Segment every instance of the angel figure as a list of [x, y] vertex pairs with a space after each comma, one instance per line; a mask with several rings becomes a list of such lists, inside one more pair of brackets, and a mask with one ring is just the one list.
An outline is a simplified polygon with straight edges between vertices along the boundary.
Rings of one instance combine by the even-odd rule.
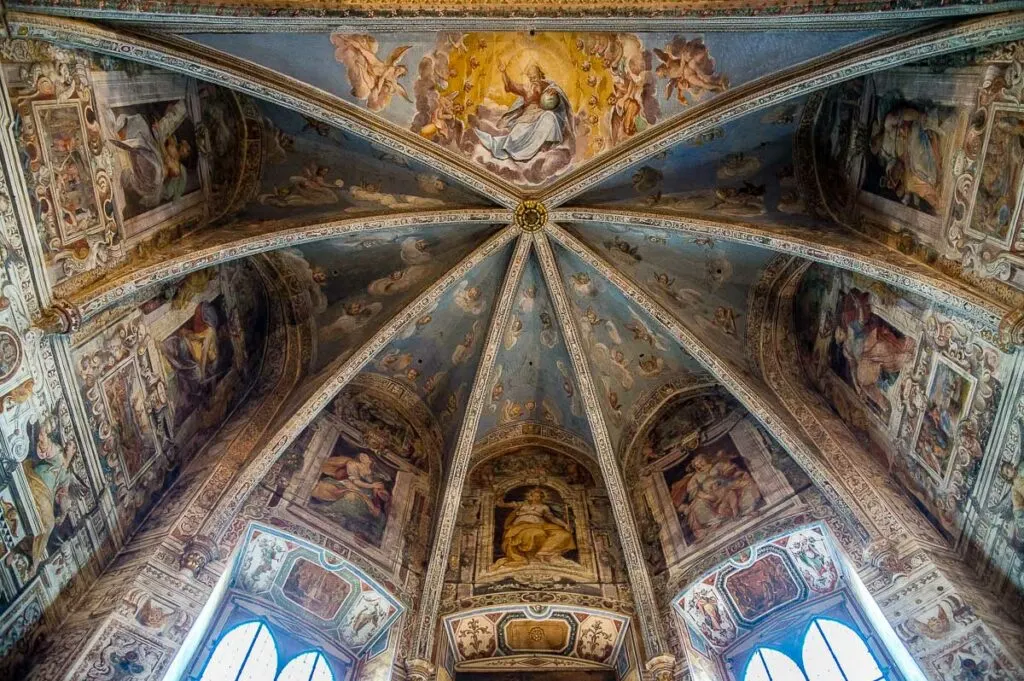
[[362, 301], [355, 301], [343, 304], [337, 319], [322, 328], [321, 335], [326, 336], [348, 336], [367, 324], [383, 309], [383, 305], [378, 302], [367, 303]]
[[413, 101], [402, 84], [397, 81], [408, 73], [407, 67], [400, 63], [403, 56], [412, 46], [405, 45], [395, 48], [384, 62], [376, 54], [379, 47], [377, 40], [367, 34], [350, 35], [334, 32], [330, 39], [335, 48], [335, 59], [345, 65], [349, 81], [352, 87], [352, 96], [365, 101], [368, 109], [372, 111], [380, 111], [389, 105], [393, 95], [398, 94], [409, 102]]
[[626, 329], [632, 332], [635, 340], [647, 343], [653, 348], [663, 351], [667, 351], [667, 347], [662, 336], [652, 331], [645, 321], [630, 307], [630, 312], [633, 318], [633, 320], [625, 324]]
[[715, 63], [702, 39], [687, 40], [677, 37], [662, 50], [655, 48], [654, 52], [662, 63], [655, 70], [656, 76], [668, 79], [665, 94], [666, 100], [670, 99], [674, 91], [678, 101], [685, 106], [691, 103], [687, 98], [688, 93], [693, 100], [706, 92], [722, 92], [728, 88], [728, 80], [726, 76], [714, 73]]

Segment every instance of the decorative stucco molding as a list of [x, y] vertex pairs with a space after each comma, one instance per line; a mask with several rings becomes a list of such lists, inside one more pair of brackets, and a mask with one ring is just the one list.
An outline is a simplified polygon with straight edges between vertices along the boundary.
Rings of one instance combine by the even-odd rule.
[[469, 466], [481, 414], [485, 404], [495, 360], [501, 344], [501, 340], [530, 251], [531, 241], [525, 234], [520, 237], [506, 273], [496, 307], [493, 313], [454, 451], [452, 456], [438, 517], [432, 550], [423, 584], [415, 643], [417, 654], [426, 658], [432, 651], [443, 582], [453, 535], [462, 498], [462, 491]]
[[1013, 312], [1009, 307], [979, 294], [964, 285], [893, 249], [868, 239], [859, 233], [838, 226], [824, 225], [817, 229], [790, 225], [748, 223], [723, 217], [710, 220], [705, 217], [657, 214], [652, 212], [614, 209], [566, 208], [553, 211], [550, 218], [557, 222], [594, 222], [679, 231], [695, 235], [712, 237], [717, 240], [746, 244], [797, 256], [861, 274], [922, 296], [973, 320], [992, 332], [1000, 328], [1003, 318]]
[[[361, 232], [441, 226], [457, 223], [508, 223], [512, 217], [506, 209], [456, 209], [312, 222], [299, 222], [294, 220], [264, 221], [207, 230], [176, 241], [144, 258], [135, 258], [123, 267], [110, 273], [92, 285], [75, 292], [66, 301], [55, 301], [39, 324], [47, 333], [69, 333], [74, 331], [78, 324], [158, 283], [226, 262], [261, 253], [335, 238]], [[52, 316], [54, 323], [42, 326]]]
[[8, 29], [19, 38], [44, 40], [133, 60], [191, 76], [195, 78], [227, 87], [299, 112], [412, 158], [510, 209], [519, 203], [518, 192], [503, 180], [480, 170], [469, 161], [415, 134], [324, 91], [256, 64], [182, 38], [161, 33], [102, 27], [83, 21], [9, 11], [6, 16]]
[[551, 210], [563, 204], [609, 177], [685, 140], [690, 139], [742, 116], [841, 82], [917, 60], [1024, 37], [1024, 13], [1017, 12], [965, 21], [952, 26], [944, 25], [891, 34], [864, 42], [755, 80], [733, 89], [707, 102], [689, 108], [685, 113], [634, 137], [607, 154], [579, 166], [548, 187], [539, 197]]
[[108, 0], [86, 0], [69, 5], [58, 0], [24, 0], [8, 5], [13, 9], [158, 27], [163, 30], [187, 32], [193, 31], [322, 31], [325, 20], [362, 30], [372, 27], [375, 31], [441, 30], [564, 30], [566, 19], [574, 19], [573, 24], [592, 31], [634, 31], [642, 25], [646, 30], [700, 31], [707, 30], [763, 30], [766, 26], [790, 29], [828, 28], [834, 30], [864, 29], [900, 25], [912, 21], [1004, 11], [1016, 8], [1018, 4], [1008, 1], [978, 4], [966, 0], [945, 3], [934, 0], [916, 3], [913, 9], [894, 9], [892, 3], [873, 0], [847, 0], [839, 2], [799, 2], [776, 0], [753, 7], [747, 2], [698, 1], [694, 2], [578, 0], [569, 3], [555, 0], [462, 0], [455, 2], [424, 0], [396, 2], [325, 2], [312, 6], [300, 3], [240, 2], [225, 0], [219, 2], [187, 3], [171, 0], [156, 2], [112, 2]]
[[[640, 629], [649, 655], [667, 654], [669, 650], [651, 580], [640, 542], [640, 537], [622, 475], [599, 403], [598, 396], [564, 285], [558, 271], [553, 252], [545, 234], [538, 231], [533, 236], [543, 274], [576, 376], [605, 484], [613, 511], [629, 579], [633, 592]], [[550, 230], [552, 225], [546, 225], [545, 231]]]

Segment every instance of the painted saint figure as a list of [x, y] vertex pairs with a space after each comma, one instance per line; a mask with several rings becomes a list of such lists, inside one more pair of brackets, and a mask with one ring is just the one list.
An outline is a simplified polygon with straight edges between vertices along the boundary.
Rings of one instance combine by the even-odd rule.
[[505, 90], [519, 97], [499, 121], [508, 132], [503, 135], [493, 135], [478, 129], [476, 133], [481, 143], [496, 160], [511, 159], [518, 162], [529, 161], [545, 148], [560, 144], [575, 135], [571, 105], [564, 91], [555, 83], [547, 79], [542, 69], [534, 63], [526, 68], [527, 82], [515, 83], [507, 73], [507, 64], [501, 64], [498, 68], [502, 74]]
[[384, 530], [391, 501], [391, 476], [377, 465], [369, 453], [362, 451], [354, 457], [341, 455], [329, 457], [322, 465], [319, 479], [312, 489], [311, 501], [326, 505], [336, 515], [344, 528], [375, 543], [379, 542]]
[[894, 107], [884, 115], [883, 120], [874, 122], [869, 147], [884, 169], [884, 174], [880, 181], [884, 188], [891, 190], [905, 205], [919, 206], [921, 201], [927, 202], [933, 214], [941, 202], [942, 161], [941, 136], [938, 120], [926, 110], [908, 104]]
[[913, 358], [915, 347], [914, 340], [899, 333], [873, 312], [869, 293], [853, 289], [843, 297], [839, 305], [839, 322], [834, 332], [834, 340], [848, 366], [851, 383], [857, 392], [867, 397], [880, 412], [888, 416], [891, 407], [889, 400], [884, 391], [894, 381], [904, 366]]
[[185, 161], [192, 155], [192, 147], [186, 139], [178, 139], [176, 132], [188, 115], [185, 100], [181, 99], [170, 104], [159, 119], [150, 124], [146, 117], [140, 114], [110, 114], [109, 128], [112, 132], [111, 141], [119, 160], [121, 171], [120, 180], [123, 187], [135, 193], [141, 206], [146, 209], [154, 208], [163, 201], [176, 200], [184, 194], [188, 183], [188, 175]]
[[562, 555], [577, 547], [568, 523], [555, 515], [548, 503], [545, 491], [537, 486], [527, 492], [524, 501], [498, 501], [496, 506], [513, 509], [504, 522], [502, 541], [502, 551], [505, 556], [494, 563], [495, 568], [521, 566], [534, 562], [556, 565], [575, 565]]
[[704, 452], [696, 454], [690, 464], [690, 471], [671, 486], [670, 492], [677, 511], [686, 522], [696, 541], [700, 541], [712, 529], [720, 526], [729, 521], [745, 517], [755, 510], [763, 500], [759, 488], [749, 472], [732, 461], [727, 452], [720, 450], [712, 456]]

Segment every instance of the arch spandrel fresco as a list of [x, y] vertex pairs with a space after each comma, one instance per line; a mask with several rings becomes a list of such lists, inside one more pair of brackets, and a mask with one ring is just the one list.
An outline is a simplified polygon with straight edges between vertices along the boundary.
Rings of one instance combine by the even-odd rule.
[[[777, 32], [769, 39], [751, 40], [750, 34], [722, 32], [694, 33], [649, 33], [463, 32], [380, 34], [338, 31], [332, 33], [263, 35], [258, 42], [245, 35], [201, 34], [192, 37], [209, 46], [265, 65], [336, 95], [430, 141], [517, 186], [535, 189], [696, 105], [763, 75], [828, 53], [869, 37], [871, 32]], [[311, 56], [310, 43], [319, 45]]]
[[896, 470], [902, 482], [927, 510], [932, 523], [947, 536], [958, 536], [963, 529], [965, 506], [973, 488], [992, 428], [994, 407], [1002, 394], [1012, 361], [956, 317], [913, 296], [899, 293], [879, 283], [813, 266], [806, 275], [796, 302], [794, 323], [800, 330], [800, 351], [809, 380], [820, 389], [834, 410]]
[[713, 553], [761, 523], [761, 517], [770, 514], [778, 518], [807, 511], [798, 497], [812, 486], [810, 480], [763, 428], [724, 389], [713, 387], [683, 392], [665, 401], [649, 416], [628, 450], [623, 466], [633, 472], [631, 491], [647, 550], [645, 554], [652, 572], [673, 583], [701, 553]]
[[48, 279], [53, 285], [67, 288], [72, 280], [86, 281], [126, 260], [155, 239], [193, 231], [250, 199], [253, 176], [259, 174], [260, 141], [251, 124], [254, 116], [251, 100], [178, 74], [88, 52], [62, 49], [36, 41], [12, 41], [5, 46], [5, 80], [11, 99], [19, 143], [30, 152], [21, 157], [44, 252]]
[[631, 611], [622, 555], [607, 494], [594, 461], [583, 452], [569, 452], [564, 445], [516, 444], [516, 438], [489, 448], [492, 453], [474, 463], [466, 483], [453, 550], [459, 558], [458, 567], [450, 567], [445, 580], [454, 590], [442, 600], [442, 608], [449, 613], [475, 605], [512, 602], [546, 592], [556, 601]]
[[[1020, 93], [1013, 74], [1022, 60], [1018, 42], [966, 53], [957, 59], [940, 59], [852, 81], [827, 93], [815, 126], [817, 172], [834, 215], [847, 214], [843, 219], [921, 259], [949, 263], [949, 271], [1000, 280], [1019, 290], [1024, 286], [1021, 270], [1020, 216], [1021, 176]], [[915, 142], [901, 145], [896, 138], [898, 130], [915, 130]], [[869, 142], [861, 147], [852, 143], [853, 133], [863, 130]]]

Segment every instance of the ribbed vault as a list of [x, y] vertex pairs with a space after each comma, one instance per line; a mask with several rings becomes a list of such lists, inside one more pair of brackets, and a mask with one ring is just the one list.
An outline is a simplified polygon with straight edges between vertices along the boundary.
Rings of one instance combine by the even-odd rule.
[[[878, 548], [885, 529], [836, 466], [835, 437], [791, 405], [822, 398], [808, 386], [784, 386], [764, 341], [776, 322], [763, 307], [771, 276], [811, 264], [883, 296], [909, 296], [930, 314], [947, 316], [1007, 354], [1024, 342], [1018, 297], [1001, 286], [980, 287], [960, 273], [829, 219], [827, 192], [809, 159], [822, 96], [848, 81], [1024, 38], [1024, 14], [1008, 13], [939, 23], [810, 35], [796, 57], [765, 56], [765, 64], [729, 84], [729, 59], [695, 56], [686, 96], [671, 94], [672, 58], [708, 49], [702, 42], [673, 38], [664, 25], [574, 36], [540, 32], [538, 54], [586, 56], [578, 81], [600, 72], [610, 105], [566, 87], [545, 110], [567, 109], [579, 145], [547, 165], [481, 154], [475, 140], [452, 130], [491, 115], [479, 101], [475, 119], [447, 107], [473, 96], [450, 82], [492, 68], [491, 95], [508, 67], [527, 72], [531, 65], [494, 46], [530, 44], [534, 33], [384, 33], [372, 39], [366, 25], [323, 32], [311, 23], [308, 33], [249, 33], [242, 23], [229, 33], [174, 33], [123, 23], [115, 11], [84, 9], [106, 24], [39, 13], [23, 2], [5, 14], [10, 34], [116, 57], [205, 81], [248, 97], [262, 151], [246, 200], [225, 216], [177, 239], [157, 241], [86, 279], [69, 279], [37, 314], [37, 326], [56, 337], [80, 338], [116, 311], [149, 299], [162, 287], [236, 263], [258, 262], [288, 282], [295, 304], [288, 322], [309, 328], [301, 378], [238, 467], [205, 502], [207, 512], [181, 541], [213, 563], [219, 546], [229, 548], [259, 491], [299, 507], [301, 450], [326, 432], [346, 433], [345, 413], [394, 400], [402, 429], [430, 452], [429, 461], [390, 472], [422, 500], [423, 524], [415, 562], [392, 564], [408, 604], [404, 656], [429, 661], [465, 624], [459, 609], [487, 617], [487, 600], [454, 597], [464, 580], [451, 574], [466, 525], [459, 507], [484, 493], [480, 469], [500, 478], [502, 450], [524, 450], [562, 473], [536, 482], [592, 511], [591, 496], [611, 514], [603, 534], [620, 567], [599, 566], [592, 546], [573, 549], [596, 589], [585, 606], [564, 603], [543, 616], [582, 622], [603, 612], [616, 627], [624, 616], [639, 634], [646, 660], [680, 653], [677, 633], [664, 614], [697, 566], [679, 574], [650, 559], [651, 521], [636, 485], [639, 451], [665, 404], [720, 403], [736, 433], [763, 444], [765, 456], [788, 462], [786, 489], [824, 505]], [[391, 91], [365, 91], [356, 70], [369, 64], [391, 69]], [[917, 511], [899, 506], [891, 530]], [[411, 48], [421, 61], [394, 68]], [[634, 104], [633, 120], [622, 124], [622, 108]], [[316, 507], [307, 504], [296, 517], [313, 517]], [[550, 63], [547, 78], [569, 70]], [[796, 50], [799, 31], [784, 38]], [[501, 494], [525, 494], [509, 483]], [[316, 48], [315, 60], [294, 51]]]

